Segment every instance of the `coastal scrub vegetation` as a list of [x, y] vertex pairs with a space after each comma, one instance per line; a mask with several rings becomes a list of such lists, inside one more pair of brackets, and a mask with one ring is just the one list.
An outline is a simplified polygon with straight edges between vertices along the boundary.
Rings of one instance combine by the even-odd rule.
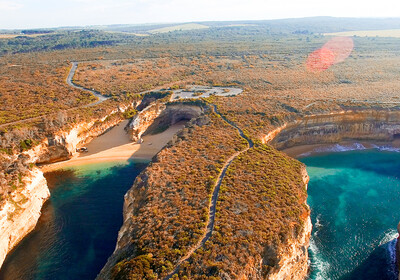
[[[245, 92], [235, 97], [211, 97], [206, 100], [177, 101], [184, 104], [205, 106], [206, 102], [216, 105], [223, 117], [239, 126], [257, 145], [235, 160], [229, 168], [223, 181], [217, 207], [215, 230], [210, 240], [184, 264], [176, 277], [195, 279], [222, 279], [227, 275], [233, 279], [246, 274], [246, 264], [262, 263], [260, 269], [265, 276], [276, 268], [277, 262], [274, 254], [276, 247], [299, 235], [309, 210], [305, 206], [306, 192], [300, 175], [301, 164], [268, 146], [259, 144], [259, 140], [271, 131], [291, 120], [309, 115], [368, 108], [398, 110], [400, 103], [399, 97], [398, 66], [400, 62], [399, 38], [353, 37], [355, 48], [349, 58], [322, 72], [308, 72], [305, 64], [308, 55], [323, 45], [330, 37], [321, 35], [322, 32], [335, 32], [336, 21], [322, 20], [323, 24], [316, 26], [315, 19], [310, 21], [280, 21], [252, 26], [225, 27], [213, 22], [210, 29], [166, 33], [144, 37], [100, 31], [64, 32], [34, 37], [19, 37], [0, 40], [0, 205], [14, 189], [24, 188], [23, 179], [32, 167], [26, 151], [83, 122], [94, 122], [93, 129], [101, 130], [102, 126], [132, 117], [152, 102], [168, 102], [172, 90], [196, 85], [241, 87]], [[128, 248], [119, 255], [112, 271], [114, 279], [148, 279], [161, 278], [171, 272], [179, 260], [202, 236], [207, 219], [210, 194], [223, 165], [229, 157], [247, 145], [234, 128], [208, 109], [203, 117], [194, 120], [173, 139], [170, 144], [157, 155], [149, 166], [137, 179], [129, 194], [135, 197], [130, 224], [132, 231], [122, 238]], [[93, 89], [110, 98], [100, 104], [89, 106], [96, 99], [91, 94], [70, 87], [65, 83], [72, 61], [80, 62], [73, 82], [87, 88]], [[136, 32], [136, 27], [116, 27], [115, 31]]]
[[[115, 265], [113, 273], [115, 279], [129, 279], [130, 275], [138, 272], [134, 266], [137, 262], [145, 260], [149, 263], [152, 273], [159, 279], [171, 271], [178, 261], [202, 236], [207, 219], [210, 196], [219, 173], [225, 161], [234, 153], [246, 147], [247, 142], [242, 139], [234, 128], [230, 126], [215, 114], [209, 111], [206, 115], [197, 120], [194, 120], [171, 141], [168, 147], [161, 151], [146, 170], [136, 180], [131, 195], [137, 198], [135, 203], [134, 216], [132, 220], [134, 231], [133, 236], [126, 236], [128, 244], [135, 248], [135, 254]], [[144, 270], [142, 276], [150, 274]], [[145, 256], [151, 255], [151, 261]]]
[[196, 251], [194, 255], [179, 273], [179, 278], [188, 277], [188, 279], [230, 279], [252, 278], [252, 269], [262, 271], [263, 278], [268, 279], [268, 274], [277, 271], [279, 264], [279, 248], [281, 248], [291, 240], [298, 240], [303, 232], [304, 221], [309, 216], [309, 209], [306, 203], [307, 196], [306, 186], [301, 177], [303, 164], [266, 145], [256, 144], [256, 146], [234, 160], [227, 173], [222, 183], [217, 204], [216, 220], [212, 237], [205, 243], [204, 247]]

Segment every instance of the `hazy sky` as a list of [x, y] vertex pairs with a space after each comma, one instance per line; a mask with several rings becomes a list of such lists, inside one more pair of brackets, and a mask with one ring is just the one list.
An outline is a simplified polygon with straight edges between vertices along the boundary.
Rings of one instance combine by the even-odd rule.
[[400, 0], [394, 0], [261, 0], [0, 0], [0, 29], [11, 28], [28, 28], [112, 24], [178, 22], [216, 20], [251, 20], [285, 18], [316, 16], [361, 17], [400, 17]]

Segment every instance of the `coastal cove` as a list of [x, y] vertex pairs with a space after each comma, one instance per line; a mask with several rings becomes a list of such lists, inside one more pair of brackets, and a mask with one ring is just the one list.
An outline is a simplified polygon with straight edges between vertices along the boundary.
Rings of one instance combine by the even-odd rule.
[[125, 128], [129, 121], [122, 121], [91, 141], [86, 146], [89, 152], [83, 153], [75, 153], [71, 159], [40, 166], [40, 174], [44, 173], [47, 182], [46, 186], [50, 191], [50, 197], [41, 210], [41, 215], [35, 229], [10, 252], [0, 270], [0, 279], [94, 279], [100, 271], [114, 250], [119, 230], [123, 221], [123, 210], [124, 195], [131, 187], [136, 177], [149, 163], [154, 156], [172, 139], [175, 134], [183, 128], [186, 122], [182, 121], [172, 125], [167, 129], [159, 133], [145, 135], [141, 144], [132, 142]]
[[397, 273], [395, 263], [396, 227], [400, 217], [396, 211], [400, 202], [400, 154], [396, 148], [390, 151], [384, 146], [367, 149], [361, 144], [329, 145], [298, 149], [296, 153], [304, 155], [298, 159], [306, 164], [310, 180], [308, 187], [308, 203], [311, 208], [311, 216], [313, 227], [309, 251], [311, 263], [311, 269], [310, 280], [331, 279], [349, 280], [362, 279], [377, 279], [388, 280], [397, 279]]
[[82, 165], [45, 173], [51, 195], [49, 200], [42, 209], [42, 214], [34, 231], [17, 246], [7, 257], [0, 272], [0, 279], [9, 280], [16, 279], [94, 279], [114, 250], [118, 231], [122, 223], [122, 208], [124, 195], [136, 177], [148, 164], [148, 160], [133, 160], [129, 161], [115, 161]]

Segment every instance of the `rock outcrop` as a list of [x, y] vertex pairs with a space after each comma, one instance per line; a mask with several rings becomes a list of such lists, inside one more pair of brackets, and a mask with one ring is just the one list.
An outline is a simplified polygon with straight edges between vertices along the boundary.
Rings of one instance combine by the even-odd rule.
[[76, 125], [68, 131], [60, 131], [45, 138], [40, 144], [25, 152], [31, 159], [30, 162], [38, 164], [43, 164], [52, 163], [69, 159], [76, 153], [76, 148], [77, 148], [87, 143], [94, 138], [106, 132], [122, 121], [118, 118], [113, 121], [104, 122], [105, 117], [103, 120], [93, 120], [88, 122], [84, 122]]
[[9, 200], [5, 204], [0, 211], [0, 266], [1, 266], [8, 253], [29, 233], [34, 229], [41, 214], [41, 209], [45, 201], [49, 198], [50, 194], [47, 184], [42, 172], [37, 169], [30, 172], [30, 176], [25, 179], [25, 186], [22, 190], [16, 189], [11, 195]]
[[[306, 203], [306, 195], [298, 195], [294, 205], [301, 205], [300, 209], [305, 211], [300, 217], [301, 225], [298, 230], [278, 238], [280, 242], [270, 242], [262, 245], [260, 250], [246, 258], [241, 255], [234, 255], [231, 259], [240, 259], [240, 261], [233, 260], [236, 266], [245, 264], [231, 273], [221, 269], [218, 274], [221, 279], [249, 279], [302, 280], [307, 278], [309, 268], [308, 257], [308, 249], [312, 226], [308, 207]], [[128, 265], [126, 277], [135, 269], [129, 267], [130, 263], [136, 264], [136, 258], [144, 257], [144, 252], [137, 244], [151, 248], [158, 252], [163, 249], [155, 245], [157, 241], [153, 243], [143, 242], [140, 237], [144, 229], [140, 215], [144, 213], [153, 216], [153, 212], [149, 210], [149, 200], [156, 204], [164, 204], [163, 199], [158, 200], [158, 196], [149, 199], [149, 194], [155, 192], [151, 189], [159, 182], [154, 180], [155, 172], [150, 165], [136, 180], [134, 186], [125, 194], [124, 211], [124, 222], [119, 232], [117, 244], [114, 252], [96, 279], [112, 279], [117, 276], [116, 271]], [[215, 261], [221, 262], [228, 259], [227, 252], [221, 251], [220, 255], [212, 253], [212, 258], [207, 255], [210, 243], [206, 243], [189, 263], [182, 265], [181, 270], [188, 269], [182, 274], [191, 279], [199, 279], [206, 274], [215, 276], [211, 270], [216, 266]], [[304, 166], [295, 176], [300, 180], [298, 185], [303, 194], [305, 193], [304, 187], [308, 182], [309, 178]], [[166, 232], [175, 225], [158, 222], [160, 221], [155, 217], [153, 230], [157, 233]], [[160, 197], [167, 193], [173, 193], [178, 197], [187, 195], [186, 190], [176, 192], [172, 183], [161, 191]], [[243, 205], [243, 214], [239, 215], [242, 223], [231, 221], [233, 225], [246, 224], [246, 220], [249, 216], [249, 209]], [[161, 169], [154, 166], [157, 172], [171, 176], [172, 170]], [[226, 234], [230, 236], [248, 234], [247, 230], [242, 233], [236, 232]], [[220, 229], [212, 236], [220, 236], [227, 233]], [[157, 211], [156, 216], [163, 222], [163, 213]], [[179, 204], [174, 201], [174, 207], [180, 214]], [[170, 259], [165, 255], [163, 262], [170, 264]], [[253, 248], [250, 243], [255, 241], [252, 236], [249, 240], [249, 247]], [[229, 194], [221, 194], [221, 199], [228, 200], [224, 196]], [[187, 197], [187, 203], [191, 203], [191, 197]], [[241, 189], [245, 185], [239, 184], [237, 188]], [[174, 217], [175, 211], [167, 214]], [[217, 242], [214, 246], [224, 246]], [[259, 195], [263, 198], [256, 190], [254, 196]], [[264, 267], [269, 267], [266, 274]], [[156, 165], [160, 159], [155, 159]], [[230, 186], [225, 191], [229, 193]], [[188, 166], [182, 165], [183, 170]], [[230, 243], [235, 249], [235, 244]], [[177, 220], [175, 226], [179, 226]], [[257, 245], [263, 244], [257, 241]], [[199, 264], [204, 265], [201, 269]], [[189, 264], [194, 267], [189, 268]], [[159, 279], [164, 279], [158, 275]], [[261, 203], [258, 207], [262, 208]]]

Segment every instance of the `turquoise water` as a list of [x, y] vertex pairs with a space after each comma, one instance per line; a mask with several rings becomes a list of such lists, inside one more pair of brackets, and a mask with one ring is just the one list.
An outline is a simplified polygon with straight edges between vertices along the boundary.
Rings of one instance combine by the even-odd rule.
[[313, 229], [310, 248], [311, 268], [310, 279], [331, 279], [352, 280], [356, 279], [371, 280], [387, 280], [396, 279], [396, 274], [394, 262], [394, 240], [397, 236], [396, 228], [400, 218], [400, 153], [374, 150], [366, 150], [314, 155], [299, 159], [306, 164], [310, 179], [308, 193], [308, 203], [311, 208], [311, 214]]
[[45, 174], [51, 193], [51, 197], [42, 210], [42, 215], [34, 232], [21, 242], [18, 246], [7, 258], [0, 272], [0, 280], [63, 279], [73, 280], [84, 279], [94, 279], [104, 265], [115, 248], [118, 231], [122, 224], [122, 218], [123, 196], [132, 185], [135, 178], [147, 164], [147, 162], [115, 162], [85, 165], [69, 169], [52, 172]]

